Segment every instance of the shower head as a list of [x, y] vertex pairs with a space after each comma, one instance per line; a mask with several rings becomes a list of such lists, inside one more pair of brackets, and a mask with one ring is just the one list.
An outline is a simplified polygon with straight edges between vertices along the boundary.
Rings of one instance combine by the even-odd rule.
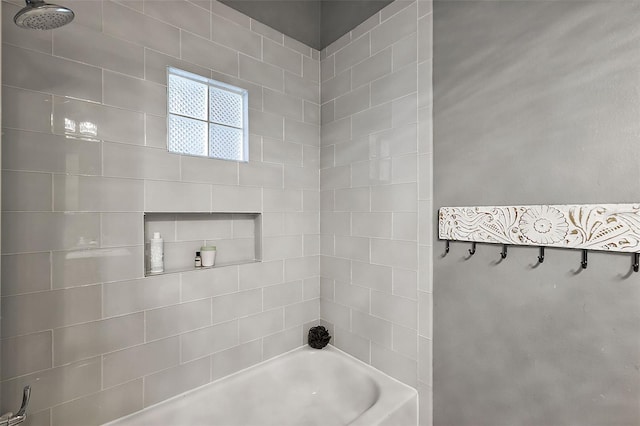
[[32, 29], [48, 30], [60, 27], [69, 23], [74, 19], [74, 15], [73, 11], [67, 8], [47, 3], [41, 0], [26, 0], [26, 7], [22, 9], [15, 15], [14, 20], [15, 24], [23, 28]]

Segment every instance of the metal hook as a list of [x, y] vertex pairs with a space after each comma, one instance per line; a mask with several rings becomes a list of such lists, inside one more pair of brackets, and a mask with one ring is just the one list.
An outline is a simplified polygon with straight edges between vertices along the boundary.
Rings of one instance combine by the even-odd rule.
[[476, 242], [472, 242], [472, 248], [468, 250], [470, 255], [471, 256], [475, 254], [476, 250]]
[[502, 250], [500, 254], [502, 259], [505, 259], [507, 256], [507, 246], [508, 245], [504, 244]]
[[633, 262], [632, 264], [634, 272], [639, 272], [640, 268], [640, 253], [633, 253]]
[[543, 263], [544, 261], [544, 256], [545, 248], [543, 247], [539, 247], [539, 251], [540, 253], [538, 257], [538, 261], [539, 263]]
[[445, 251], [443, 255], [443, 257], [447, 255], [449, 253], [450, 249], [450, 241], [448, 240], [446, 240]]
[[582, 269], [586, 269], [587, 267], [588, 262], [587, 261], [587, 251], [588, 250], [584, 249], [582, 251], [582, 258], [581, 265]]

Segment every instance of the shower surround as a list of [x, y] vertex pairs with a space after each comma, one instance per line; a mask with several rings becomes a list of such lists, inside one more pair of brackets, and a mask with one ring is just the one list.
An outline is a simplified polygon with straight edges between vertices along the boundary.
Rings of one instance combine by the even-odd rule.
[[420, 424], [431, 425], [431, 313], [432, 309], [431, 246], [433, 224], [431, 172], [432, 168], [431, 117], [431, 32], [432, 24], [431, 1], [403, 2], [396, 1], [321, 52], [321, 92], [322, 112], [321, 165], [321, 320], [335, 335], [333, 343], [339, 348], [404, 382], [418, 388], [420, 393]]
[[[217, 2], [153, 1], [126, 3], [91, 1], [70, 2], [77, 18], [71, 25], [49, 32], [26, 31], [3, 21], [3, 79], [2, 356], [2, 407], [5, 411], [17, 408], [23, 384], [34, 387], [29, 412], [29, 425], [93, 425], [109, 421], [302, 345], [306, 329], [319, 321], [319, 53]], [[261, 212], [263, 231], [263, 262], [144, 278], [143, 212]], [[250, 163], [239, 163], [171, 154], [166, 151], [166, 69], [168, 65], [249, 89]], [[6, 1], [2, 3], [4, 18], [13, 16], [20, 6]], [[228, 226], [220, 228], [220, 237], [234, 238], [234, 231]]]
[[[5, 21], [2, 26], [3, 79], [2, 274], [2, 409], [17, 408], [23, 384], [34, 383], [29, 425], [83, 425], [104, 423], [302, 345], [307, 327], [321, 322], [332, 329], [338, 347], [420, 390], [421, 424], [430, 424], [431, 388], [431, 21], [431, 1], [395, 1], [320, 53], [215, 1], [162, 1], [122, 2], [77, 0], [70, 4], [77, 16], [73, 24], [50, 33], [19, 30]], [[263, 262], [144, 278], [143, 212], [262, 212]], [[249, 89], [250, 162], [243, 164], [166, 153], [166, 66], [169, 65]], [[18, 2], [2, 2], [4, 18], [19, 10]]]

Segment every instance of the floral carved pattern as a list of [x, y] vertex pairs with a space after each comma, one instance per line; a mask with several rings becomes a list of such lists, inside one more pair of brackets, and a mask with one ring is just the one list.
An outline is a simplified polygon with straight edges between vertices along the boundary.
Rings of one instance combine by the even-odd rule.
[[485, 207], [442, 207], [439, 211], [439, 239], [451, 240], [518, 245], [544, 246], [622, 252], [640, 252], [640, 204], [565, 205], [509, 206]]

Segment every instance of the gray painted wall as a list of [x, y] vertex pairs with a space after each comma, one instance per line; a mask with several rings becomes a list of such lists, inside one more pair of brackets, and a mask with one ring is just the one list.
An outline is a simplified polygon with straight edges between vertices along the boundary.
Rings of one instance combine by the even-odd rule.
[[[564, 203], [632, 202], [640, 199], [640, 154], [637, 148], [640, 131], [640, 79], [640, 4], [628, 2], [438, 2], [434, 3], [434, 210], [441, 206]], [[579, 272], [580, 251], [548, 250], [544, 264], [535, 267], [537, 248], [511, 248], [507, 259], [498, 264], [500, 247], [481, 244], [475, 257], [465, 261], [468, 245], [455, 242], [448, 257], [440, 257], [445, 244], [434, 240], [434, 425], [640, 425], [640, 275], [630, 272], [630, 256], [595, 253], [589, 255], [589, 268]]]
[[329, 45], [354, 28], [371, 16], [381, 10], [394, 0], [320, 0], [321, 14], [319, 40], [320, 46], [310, 45], [317, 49], [321, 49]]
[[315, 49], [321, 50], [328, 46], [372, 16], [394, 0], [221, 0], [221, 2]]
[[321, 12], [319, 0], [247, 0], [221, 0], [221, 2], [245, 14], [250, 17], [283, 33], [303, 43], [316, 49], [320, 49], [320, 20]]

